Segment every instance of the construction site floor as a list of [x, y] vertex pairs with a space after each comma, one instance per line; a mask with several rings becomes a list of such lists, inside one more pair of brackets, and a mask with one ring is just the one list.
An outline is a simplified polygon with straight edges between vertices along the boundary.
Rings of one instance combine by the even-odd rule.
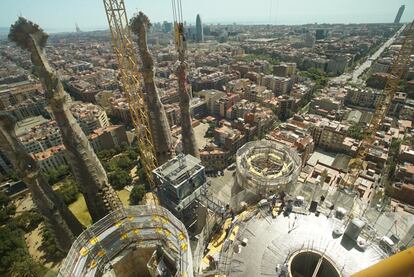
[[308, 215], [294, 214], [293, 213], [286, 217], [282, 214], [273, 219], [270, 215], [264, 216], [260, 213], [240, 227], [235, 239], [235, 243], [240, 243], [242, 241], [247, 241], [247, 245], [238, 247], [240, 253], [236, 253], [237, 247], [229, 247], [225, 255], [220, 256], [221, 261], [227, 265], [225, 274], [229, 276], [279, 276], [280, 272], [276, 271], [277, 266], [285, 264], [289, 256], [296, 251], [303, 249], [312, 249], [323, 253], [331, 259], [342, 274], [342, 276], [348, 276], [377, 262], [383, 258], [384, 254], [376, 244], [368, 242], [368, 247], [363, 251], [356, 248], [354, 244], [348, 240], [342, 240], [343, 236], [334, 239], [333, 232], [335, 228], [343, 228], [343, 222], [337, 219], [327, 217], [323, 215], [317, 216], [313, 214]]

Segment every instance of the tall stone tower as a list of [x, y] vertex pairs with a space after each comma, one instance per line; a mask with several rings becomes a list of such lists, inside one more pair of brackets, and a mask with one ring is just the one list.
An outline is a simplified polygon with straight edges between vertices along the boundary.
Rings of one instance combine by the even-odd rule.
[[172, 153], [173, 143], [169, 124], [166, 115], [165, 110], [160, 100], [157, 88], [154, 81], [154, 64], [153, 59], [147, 47], [147, 28], [151, 26], [151, 24], [147, 16], [141, 12], [131, 19], [131, 29], [138, 36], [137, 45], [138, 45], [140, 58], [143, 66], [139, 69], [142, 73], [144, 82], [144, 90], [145, 100], [148, 107], [150, 123], [150, 129], [154, 145], [158, 165], [162, 165], [172, 157]]
[[198, 158], [200, 156], [198, 147], [196, 141], [194, 130], [192, 126], [192, 122], [190, 110], [190, 97], [187, 86], [186, 82], [187, 78], [186, 74], [187, 65], [184, 57], [184, 53], [179, 53], [179, 64], [177, 68], [178, 85], [179, 103], [180, 110], [181, 114], [181, 137], [183, 148], [183, 153], [191, 155]]
[[112, 211], [121, 208], [122, 204], [116, 193], [110, 185], [105, 171], [93, 150], [87, 138], [70, 111], [67, 101], [70, 97], [64, 90], [61, 82], [48, 63], [44, 50], [47, 41], [48, 35], [38, 26], [22, 17], [19, 17], [15, 24], [11, 26], [9, 37], [10, 40], [15, 42], [19, 47], [30, 52], [32, 62], [43, 86], [46, 98], [62, 134], [62, 138], [68, 154], [68, 161], [75, 178], [85, 199], [90, 214], [94, 223]]
[[7, 112], [0, 111], [0, 146], [3, 152], [11, 163], [19, 176], [27, 185], [36, 208], [45, 220], [45, 224], [49, 227], [54, 236], [57, 245], [63, 252], [67, 253], [76, 237], [83, 231], [83, 226], [70, 211], [63, 201], [53, 190], [46, 180], [40, 173], [40, 168], [36, 161], [27, 153], [25, 148], [16, 136], [15, 129], [16, 119]]
[[400, 6], [400, 7], [395, 18], [394, 22], [395, 24], [399, 24], [402, 16], [404, 12], [405, 8], [405, 5], [404, 5]]
[[196, 22], [196, 41], [199, 42], [203, 42], [204, 40], [203, 27], [200, 15], [198, 14], [197, 13]]
[[[176, 73], [178, 80], [178, 86], [179, 104], [181, 115], [181, 138], [183, 147], [183, 151], [185, 154], [189, 154], [195, 157], [199, 158], [199, 150], [196, 141], [194, 131], [192, 126], [192, 122], [190, 110], [190, 97], [187, 84], [187, 74], [186, 51], [186, 42], [183, 23], [176, 22], [175, 39], [178, 55], [178, 65]], [[201, 20], [200, 25], [201, 27]]]

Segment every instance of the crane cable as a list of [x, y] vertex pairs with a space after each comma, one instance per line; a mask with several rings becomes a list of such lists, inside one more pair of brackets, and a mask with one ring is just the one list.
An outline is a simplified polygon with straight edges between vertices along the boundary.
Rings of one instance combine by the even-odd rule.
[[173, 13], [174, 27], [174, 34], [173, 34], [176, 47], [177, 50], [179, 54], [180, 59], [182, 61], [185, 50], [185, 41], [184, 28], [183, 17], [182, 8], [182, 4], [181, 0], [171, 0]]
[[174, 23], [183, 23], [182, 5], [182, 4], [181, 0], [171, 0], [172, 4], [173, 16]]
[[171, 3], [172, 4], [173, 18], [174, 23], [176, 23], [177, 19], [175, 18], [177, 18], [176, 13], [176, 7], [175, 0], [172, 0]]

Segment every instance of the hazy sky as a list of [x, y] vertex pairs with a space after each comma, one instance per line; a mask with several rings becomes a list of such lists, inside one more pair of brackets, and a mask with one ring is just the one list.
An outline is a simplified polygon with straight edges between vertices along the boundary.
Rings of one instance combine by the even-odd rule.
[[[404, 22], [412, 21], [414, 17], [414, 0], [408, 0], [266, 0], [182, 0], [184, 19], [190, 23], [195, 22], [196, 14], [200, 13], [204, 23], [230, 23], [234, 22], [247, 24], [252, 23], [289, 24], [322, 23], [365, 23], [392, 22], [400, 5], [407, 4], [402, 20]], [[0, 27], [9, 27], [20, 14], [37, 23], [46, 30], [53, 31], [73, 31], [76, 21], [82, 30], [108, 28], [102, 0], [0, 0]], [[148, 15], [151, 21], [155, 22], [167, 20], [172, 20], [171, 0], [124, 0], [127, 8], [129, 18], [135, 12], [141, 10]]]

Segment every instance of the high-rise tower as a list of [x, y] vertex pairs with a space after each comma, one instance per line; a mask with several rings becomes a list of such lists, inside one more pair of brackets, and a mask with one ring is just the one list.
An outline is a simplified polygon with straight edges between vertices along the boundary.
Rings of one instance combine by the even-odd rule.
[[77, 23], [75, 23], [76, 31], [78, 33], [82, 32]]
[[394, 21], [395, 25], [396, 24], [400, 23], [400, 20], [402, 16], [405, 9], [405, 5], [401, 5], [401, 6], [398, 11]]
[[197, 13], [196, 22], [196, 41], [199, 42], [203, 42], [204, 40], [203, 27], [200, 15], [198, 14]]

